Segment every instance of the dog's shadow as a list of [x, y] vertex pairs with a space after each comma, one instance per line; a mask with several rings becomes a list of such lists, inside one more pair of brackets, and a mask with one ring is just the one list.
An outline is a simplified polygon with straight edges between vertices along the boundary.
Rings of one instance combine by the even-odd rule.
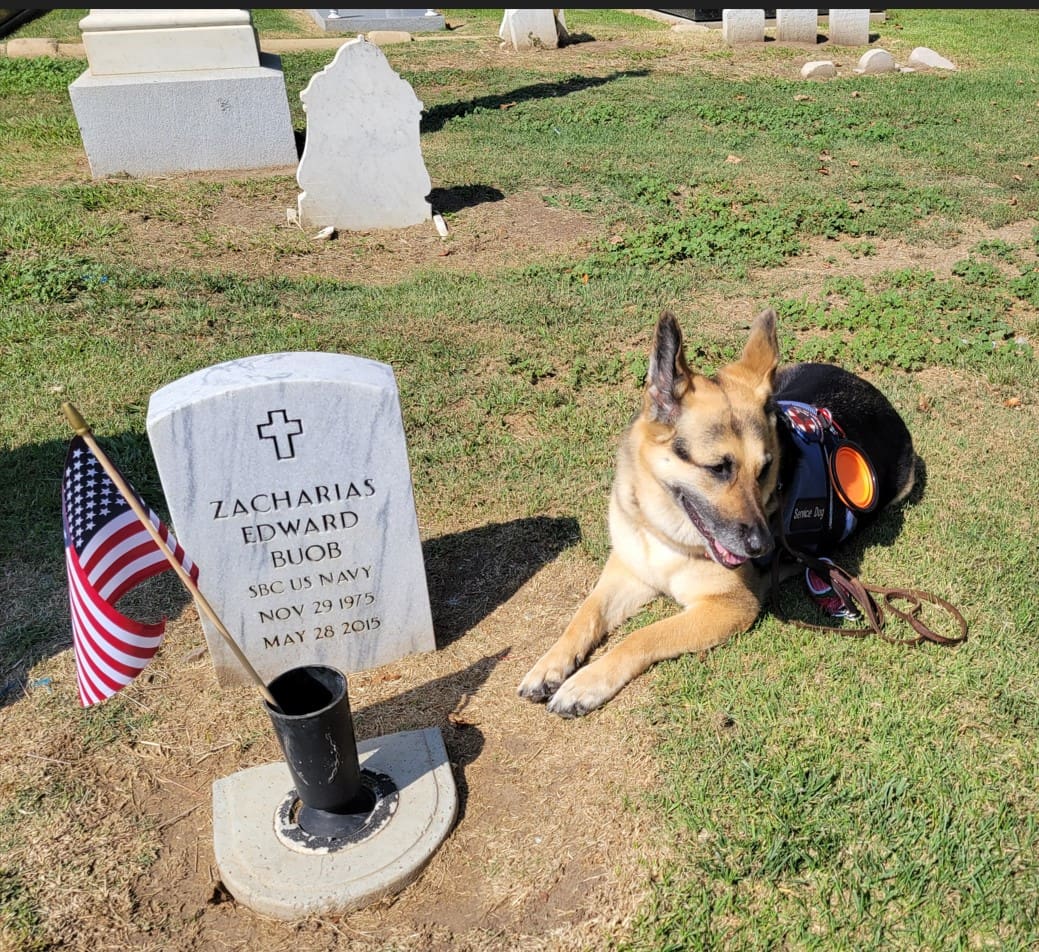
[[[927, 470], [925, 461], [917, 454], [915, 480], [912, 490], [904, 500], [881, 511], [874, 521], [855, 533], [829, 557], [852, 577], [858, 577], [866, 551], [875, 546], [889, 547], [897, 542], [903, 529], [906, 509], [921, 501], [926, 490]], [[836, 623], [817, 609], [805, 590], [803, 570], [795, 570], [780, 586], [770, 607], [773, 613], [782, 620], [827, 625]]]

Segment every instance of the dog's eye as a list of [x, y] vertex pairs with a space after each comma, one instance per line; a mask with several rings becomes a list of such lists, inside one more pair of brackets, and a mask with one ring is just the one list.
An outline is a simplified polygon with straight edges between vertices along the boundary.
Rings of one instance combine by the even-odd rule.
[[731, 477], [733, 469], [733, 460], [729, 457], [725, 457], [722, 461], [716, 464], [706, 466], [705, 468], [715, 476], [722, 479], [727, 479]]
[[690, 454], [688, 445], [685, 440], [680, 437], [674, 440], [672, 444], [672, 449], [676, 456], [682, 461], [686, 463], [693, 462]]
[[758, 480], [761, 482], [765, 481], [771, 469], [772, 463], [772, 459], [771, 455], [767, 455], [758, 476]]

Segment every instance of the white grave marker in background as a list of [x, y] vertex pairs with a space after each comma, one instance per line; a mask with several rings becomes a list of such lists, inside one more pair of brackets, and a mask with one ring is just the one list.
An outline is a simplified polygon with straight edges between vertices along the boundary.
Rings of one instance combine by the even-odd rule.
[[818, 13], [816, 9], [786, 9], [776, 8], [776, 37], [778, 41], [816, 44], [818, 40]]
[[831, 44], [849, 46], [869, 45], [870, 16], [870, 9], [829, 9], [828, 14], [828, 39]]
[[565, 15], [563, 9], [505, 9], [502, 22], [499, 28], [499, 37], [518, 51], [539, 48], [555, 49], [568, 36], [565, 24]]
[[420, 123], [423, 106], [410, 85], [395, 72], [379, 47], [359, 37], [342, 44], [331, 63], [313, 77], [300, 95], [307, 117], [305, 146], [297, 172], [297, 182], [304, 191], [298, 197], [298, 218], [303, 227], [354, 230], [404, 228], [432, 219], [432, 208], [427, 198], [432, 185], [421, 154]]
[[180, 10], [176, 9], [94, 9], [79, 22], [89, 66], [68, 88], [93, 178], [122, 173], [138, 176], [216, 169], [252, 169], [296, 165], [298, 157], [280, 58], [260, 52], [249, 9]]
[[764, 9], [757, 10], [745, 9], [722, 9], [722, 33], [723, 41], [728, 44], [757, 43], [764, 42], [765, 16]]
[[[200, 569], [199, 588], [266, 683], [289, 668], [311, 664], [331, 665], [345, 673], [370, 668], [435, 647], [429, 600], [396, 383], [390, 366], [359, 357], [329, 353], [299, 352], [261, 355], [219, 364], [182, 377], [152, 394], [146, 425], [175, 533]], [[202, 619], [217, 676], [222, 683], [250, 683], [218, 632]]]

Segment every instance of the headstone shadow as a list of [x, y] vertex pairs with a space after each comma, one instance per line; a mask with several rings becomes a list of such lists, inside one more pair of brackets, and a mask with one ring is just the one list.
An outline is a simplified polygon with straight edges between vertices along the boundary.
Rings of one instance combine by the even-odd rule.
[[428, 194], [427, 199], [434, 211], [447, 214], [454, 213], [466, 208], [490, 202], [502, 201], [506, 197], [500, 190], [491, 186], [479, 184], [473, 184], [446, 188], [435, 188]]
[[[364, 706], [352, 703], [352, 718], [357, 741], [401, 731], [420, 730], [431, 727], [439, 728], [448, 752], [458, 793], [458, 823], [464, 818], [468, 792], [465, 769], [475, 761], [484, 748], [485, 736], [477, 725], [467, 721], [464, 714], [464, 698], [476, 692], [487, 680], [506, 652], [485, 656], [467, 667], [380, 701]], [[458, 707], [463, 707], [458, 716], [451, 717]], [[363, 679], [364, 675], [355, 675], [354, 679]]]
[[453, 643], [510, 598], [539, 570], [580, 539], [579, 523], [573, 517], [536, 516], [482, 526], [428, 540], [422, 544], [436, 643], [440, 649]]
[[478, 109], [494, 110], [525, 101], [556, 98], [607, 84], [622, 79], [648, 76], [648, 70], [619, 71], [603, 76], [572, 76], [556, 82], [541, 82], [517, 88], [505, 93], [477, 97], [464, 101], [444, 103], [425, 110], [421, 119], [420, 132], [424, 134], [440, 130], [447, 121], [467, 115]]

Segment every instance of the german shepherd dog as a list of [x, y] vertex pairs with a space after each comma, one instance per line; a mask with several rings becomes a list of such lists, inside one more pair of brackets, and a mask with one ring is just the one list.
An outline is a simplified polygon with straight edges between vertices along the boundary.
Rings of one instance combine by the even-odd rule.
[[[913, 487], [916, 458], [908, 428], [885, 396], [864, 379], [831, 364], [801, 363], [780, 368], [775, 313], [769, 308], [755, 318], [740, 358], [709, 377], [691, 371], [684, 354], [682, 332], [673, 314], [664, 311], [657, 323], [641, 408], [621, 437], [609, 507], [611, 552], [599, 579], [557, 642], [537, 661], [518, 686], [519, 696], [547, 703], [548, 711], [571, 718], [596, 710], [655, 662], [715, 647], [754, 623], [770, 584], [771, 570], [757, 566], [775, 550], [780, 489], [793, 463], [792, 435], [777, 424], [777, 399], [788, 399], [828, 408], [847, 436], [864, 450], [876, 473], [876, 506], [858, 521], [858, 528], [868, 523], [883, 506], [905, 499]], [[580, 667], [606, 634], [662, 593], [682, 605], [683, 611], [634, 632], [590, 664]]]

